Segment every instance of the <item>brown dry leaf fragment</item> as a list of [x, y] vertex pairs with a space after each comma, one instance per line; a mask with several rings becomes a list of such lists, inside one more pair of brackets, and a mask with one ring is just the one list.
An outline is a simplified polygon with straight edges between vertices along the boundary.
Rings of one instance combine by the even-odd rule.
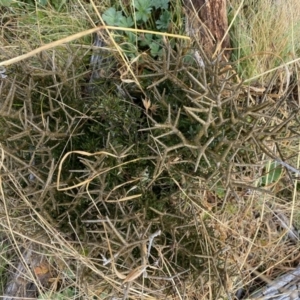
[[157, 104], [154, 104], [149, 108], [152, 114], [156, 114], [157, 111], [159, 107]]
[[34, 272], [36, 276], [44, 275], [45, 274], [49, 272], [50, 272], [50, 267], [49, 265], [45, 263], [41, 263], [40, 265], [34, 268]]
[[116, 274], [119, 279], [124, 279], [125, 281], [127, 277], [121, 273], [116, 269], [113, 261], [112, 260], [113, 264], [112, 263], [113, 267], [113, 268]]
[[142, 265], [144, 266], [140, 266], [131, 271], [126, 277], [123, 282], [124, 283], [128, 282], [132, 282], [133, 280], [137, 278], [145, 271], [148, 266], [149, 265]]
[[36, 276], [37, 280], [41, 286], [45, 287], [46, 288], [50, 287], [52, 278], [54, 276], [53, 271], [50, 265], [46, 262], [42, 262], [37, 266], [33, 268], [34, 273]]
[[151, 101], [148, 99], [143, 99], [142, 102], [143, 100], [143, 104], [146, 110], [146, 113], [148, 113], [148, 111], [151, 106]]

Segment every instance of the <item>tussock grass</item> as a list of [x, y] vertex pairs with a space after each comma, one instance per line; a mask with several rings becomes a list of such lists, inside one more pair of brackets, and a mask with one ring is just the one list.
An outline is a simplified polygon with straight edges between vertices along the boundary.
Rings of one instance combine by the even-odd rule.
[[[254, 64], [246, 60], [229, 63], [214, 61], [204, 55], [200, 44], [196, 42], [193, 51], [189, 52], [190, 43], [178, 36], [165, 35], [162, 59], [154, 59], [144, 50], [135, 59], [129, 60], [114, 41], [115, 33], [111, 30], [104, 47], [92, 46], [86, 31], [95, 26], [107, 3], [89, 4], [71, 1], [68, 13], [58, 13], [51, 9], [22, 12], [3, 9], [2, 20], [12, 20], [1, 32], [1, 62], [16, 58], [6, 70], [7, 78], [1, 79], [0, 140], [1, 183], [0, 228], [1, 245], [0, 292], [41, 299], [202, 299], [232, 298], [241, 292], [246, 299], [254, 291], [297, 264], [299, 253], [297, 233], [291, 229], [299, 225], [298, 176], [289, 169], [274, 162], [279, 159], [299, 169], [298, 97], [297, 63], [289, 64], [289, 56], [278, 51]], [[105, 54], [105, 62], [91, 94], [87, 88], [92, 70], [88, 63], [93, 50]], [[257, 75], [265, 88], [243, 84], [239, 78], [242, 69], [245, 80]], [[254, 27], [244, 10], [238, 17], [238, 22], [246, 22], [252, 31]], [[195, 50], [202, 56], [205, 67], [200, 66], [194, 56]], [[283, 72], [272, 70], [267, 77], [262, 74], [282, 64]], [[51, 43], [35, 53], [31, 52], [45, 43]], [[239, 40], [241, 51], [247, 56], [246, 49]], [[64, 37], [71, 38], [67, 44], [61, 44]], [[282, 76], [289, 72], [293, 75], [287, 80]], [[257, 22], [265, 22], [257, 12]], [[77, 40], [69, 37], [80, 32]], [[266, 29], [264, 37], [273, 37]], [[258, 52], [267, 51], [262, 44]], [[294, 46], [297, 37], [293, 34]]]
[[[245, 1], [235, 20], [232, 28], [231, 35], [234, 50], [232, 58], [237, 60], [237, 69], [240, 75], [245, 79], [253, 78], [261, 84], [266, 84], [270, 79], [270, 75], [267, 74], [263, 76], [260, 75], [279, 66], [289, 62], [297, 58], [299, 54], [299, 42], [300, 38], [299, 33], [299, 20], [300, 4], [296, 1], [273, 1], [265, 0], [255, 3], [252, 1]], [[234, 16], [236, 11], [240, 5], [240, 1], [230, 1], [231, 9], [230, 16]], [[291, 66], [291, 72], [294, 66]]]

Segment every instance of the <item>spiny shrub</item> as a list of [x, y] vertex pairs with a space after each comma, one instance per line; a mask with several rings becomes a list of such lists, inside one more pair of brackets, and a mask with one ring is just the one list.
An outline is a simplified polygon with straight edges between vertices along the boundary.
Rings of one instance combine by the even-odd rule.
[[[156, 78], [151, 75], [152, 84], [147, 83], [147, 75], [141, 76], [149, 92], [149, 99], [159, 107], [156, 115], [149, 114], [148, 117], [152, 126], [147, 130], [151, 130], [151, 137], [161, 153], [161, 165], [166, 166], [171, 157], [180, 157], [183, 165], [177, 164], [173, 174], [180, 173], [179, 169], [210, 178], [219, 173], [227, 183], [232, 176], [231, 172], [241, 172], [244, 164], [255, 163], [257, 159], [257, 153], [264, 153], [274, 159], [274, 155], [267, 145], [278, 136], [284, 136], [288, 133], [296, 138], [292, 131], [293, 116], [297, 113], [291, 108], [288, 118], [278, 109], [289, 100], [289, 92], [277, 101], [276, 94], [274, 99], [268, 96], [268, 89], [260, 95], [251, 92], [249, 88], [238, 81], [231, 65], [220, 61], [220, 57], [211, 61], [198, 49], [194, 56], [195, 64], [189, 64], [185, 62], [185, 55], [169, 47], [164, 58], [170, 60], [162, 62], [149, 58], [148, 68], [163, 70]], [[200, 65], [196, 58], [199, 52], [204, 61]]]

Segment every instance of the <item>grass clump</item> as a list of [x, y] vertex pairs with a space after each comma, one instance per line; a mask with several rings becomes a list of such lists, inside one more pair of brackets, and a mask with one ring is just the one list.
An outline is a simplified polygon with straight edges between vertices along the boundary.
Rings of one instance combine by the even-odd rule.
[[[238, 75], [242, 67], [236, 62], [226, 62], [206, 57], [199, 43], [195, 42], [191, 51], [187, 42], [179, 37], [152, 36], [146, 46], [141, 43], [142, 33], [128, 32], [123, 28], [106, 36], [102, 31], [100, 44], [91, 45], [90, 36], [42, 52], [9, 67], [1, 81], [1, 222], [1, 235], [4, 247], [10, 250], [2, 253], [4, 281], [1, 294], [13, 293], [21, 297], [68, 299], [109, 299], [113, 298], [148, 299], [207, 299], [232, 298], [242, 292], [247, 297], [267, 279], [271, 280], [288, 268], [294, 267], [297, 261], [298, 237], [291, 234], [293, 223], [296, 227], [299, 211], [297, 184], [292, 172], [278, 161], [297, 167], [298, 151], [297, 79], [280, 86], [280, 71], [270, 72], [270, 78], [260, 76], [266, 85], [263, 91], [241, 82]], [[167, 2], [158, 4], [137, 1], [133, 7], [123, 4], [123, 11], [117, 6], [98, 8], [79, 2], [88, 12], [85, 16], [71, 1], [68, 8], [72, 13], [59, 28], [53, 25], [63, 23], [65, 16], [53, 10], [29, 11], [24, 15], [11, 14], [13, 25], [4, 30], [1, 47], [1, 62], [33, 49], [39, 41], [49, 42], [81, 31], [100, 16], [110, 25], [121, 26], [126, 19], [130, 28], [160, 30], [158, 21], [165, 12], [171, 13], [167, 29], [181, 28], [176, 9]], [[21, 41], [24, 34], [24, 28], [28, 28], [26, 45], [22, 49], [18, 43], [9, 51], [6, 40]], [[102, 56], [96, 68], [89, 65], [92, 54]], [[151, 42], [159, 45], [159, 54], [152, 52]], [[128, 52], [126, 46], [131, 37], [134, 51]], [[204, 61], [202, 65], [192, 53], [198, 53]], [[12, 285], [17, 277], [25, 284]], [[251, 81], [246, 64], [244, 76]], [[298, 73], [297, 65], [292, 65], [294, 74]], [[284, 216], [288, 221], [282, 224]]]
[[[233, 23], [231, 35], [233, 50], [232, 59], [237, 61], [237, 69], [241, 77], [247, 80], [253, 78], [254, 82], [257, 81], [264, 86], [270, 79], [270, 71], [285, 64], [289, 65], [289, 62], [297, 58], [299, 51], [299, 18], [300, 4], [296, 1], [268, 1], [260, 1], [254, 4], [253, 1], [243, 1], [243, 5], [236, 18]], [[229, 21], [234, 16], [241, 4], [240, 1], [230, 1], [230, 6]], [[290, 71], [294, 70], [292, 65]], [[284, 77], [283, 80], [288, 80]]]

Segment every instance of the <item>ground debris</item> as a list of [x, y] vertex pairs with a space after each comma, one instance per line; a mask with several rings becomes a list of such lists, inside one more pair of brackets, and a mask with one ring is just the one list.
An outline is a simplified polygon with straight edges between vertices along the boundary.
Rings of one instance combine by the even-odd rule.
[[33, 245], [29, 245], [29, 247], [25, 249], [20, 249], [22, 257], [16, 260], [16, 263], [10, 267], [10, 277], [5, 288], [3, 300], [24, 299], [37, 299], [40, 292], [49, 287], [50, 282], [51, 274], [50, 268], [43, 255], [35, 251]]
[[281, 276], [270, 283], [262, 289], [258, 291], [251, 295], [250, 299], [254, 300], [255, 299], [263, 299], [286, 300], [295, 300], [300, 299], [300, 284], [299, 280], [300, 272], [300, 265], [298, 267], [291, 271]]

